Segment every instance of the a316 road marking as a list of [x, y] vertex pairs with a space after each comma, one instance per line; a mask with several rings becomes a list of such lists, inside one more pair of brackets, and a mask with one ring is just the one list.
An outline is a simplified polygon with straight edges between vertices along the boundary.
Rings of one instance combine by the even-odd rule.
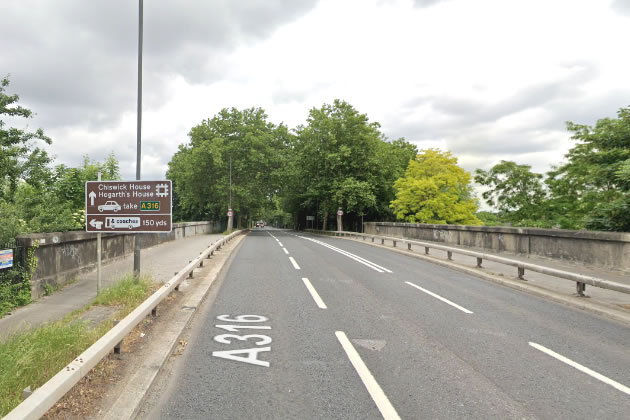
[[607, 384], [628, 395], [630, 395], [630, 388], [605, 376], [586, 367], [539, 344], [533, 342], [529, 342], [529, 345], [542, 352], [562, 362]]
[[318, 307], [321, 309], [327, 309], [327, 307], [321, 298], [318, 293], [312, 285], [308, 278], [302, 278], [303, 281], [307, 289], [310, 293]]
[[399, 415], [377, 382], [344, 332], [336, 330], [335, 334], [347, 355], [351, 363], [359, 375], [373, 400], [376, 404], [384, 419], [388, 420], [392, 419], [400, 419]]
[[[271, 351], [271, 346], [266, 347], [255, 347], [242, 349], [219, 351], [213, 351], [212, 356], [265, 367], [270, 367], [269, 361], [258, 360], [259, 353]], [[269, 318], [258, 315], [238, 315], [233, 318], [229, 315], [221, 315], [216, 318], [222, 322], [244, 323], [245, 325], [237, 324], [229, 324], [215, 325], [215, 327], [231, 332], [238, 332], [243, 329], [258, 330], [270, 330], [271, 326], [253, 325], [246, 325], [251, 323], [267, 322]], [[223, 344], [231, 345], [238, 341], [246, 342], [251, 341], [256, 346], [264, 346], [270, 344], [272, 341], [271, 337], [260, 334], [249, 334], [245, 335], [229, 334], [221, 334], [214, 337], [214, 341]]]
[[465, 313], [469, 314], [473, 314], [473, 312], [441, 296], [434, 293], [415, 284], [407, 281], [405, 283], [429, 295], [434, 297], [439, 300], [452, 306]]

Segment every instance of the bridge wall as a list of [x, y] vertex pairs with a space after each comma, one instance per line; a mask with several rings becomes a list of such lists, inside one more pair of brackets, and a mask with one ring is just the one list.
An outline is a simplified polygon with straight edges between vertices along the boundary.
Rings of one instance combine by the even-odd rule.
[[630, 233], [606, 232], [595, 231], [527, 228], [422, 224], [380, 222], [366, 222], [364, 226], [364, 233], [436, 242], [473, 248], [477, 250], [513, 254], [524, 256], [532, 255], [586, 265], [621, 271], [630, 273]]
[[[38, 260], [37, 268], [31, 283], [31, 291], [34, 299], [42, 296], [44, 283], [59, 286], [69, 282], [82, 272], [95, 270], [97, 262], [97, 245], [96, 240], [97, 234], [79, 231], [21, 235], [16, 238], [18, 246], [33, 246], [36, 241], [40, 244], [35, 251], [35, 255]], [[216, 232], [219, 226], [214, 222], [189, 222], [185, 223], [174, 223], [170, 233], [142, 233], [141, 248], [148, 248], [165, 242], [177, 240], [196, 235]], [[135, 235], [131, 233], [102, 233], [102, 263], [104, 264], [133, 253], [135, 245]]]

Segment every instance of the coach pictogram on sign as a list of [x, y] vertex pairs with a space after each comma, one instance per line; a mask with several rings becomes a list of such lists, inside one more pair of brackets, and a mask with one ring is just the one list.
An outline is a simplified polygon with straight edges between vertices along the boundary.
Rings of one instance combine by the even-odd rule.
[[92, 232], [109, 232], [124, 231], [137, 233], [160, 232], [170, 232], [172, 223], [172, 185], [170, 180], [162, 181], [86, 181], [86, 230]]

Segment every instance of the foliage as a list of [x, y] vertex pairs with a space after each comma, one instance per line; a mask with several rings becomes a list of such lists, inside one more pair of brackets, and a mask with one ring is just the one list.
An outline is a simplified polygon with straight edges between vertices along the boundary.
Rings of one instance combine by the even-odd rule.
[[[21, 180], [37, 187], [41, 187], [47, 184], [50, 176], [48, 165], [51, 161], [46, 151], [35, 146], [37, 139], [50, 145], [51, 141], [40, 128], [34, 132], [11, 127], [5, 128], [5, 122], [0, 119], [0, 199], [11, 202]], [[9, 81], [8, 76], [0, 80], [0, 117], [7, 116], [11, 118], [32, 118], [32, 111], [17, 104], [19, 96], [15, 94], [11, 95], [5, 93]]]
[[567, 122], [567, 129], [573, 133], [572, 138], [578, 143], [566, 154], [567, 162], [549, 171], [547, 181], [552, 197], [551, 204], [555, 213], [564, 215], [574, 222], [576, 227], [585, 227], [589, 229], [624, 231], [630, 231], [630, 106], [619, 110], [617, 119], [607, 118], [598, 120], [594, 127]]
[[0, 410], [0, 416], [4, 416], [21, 402], [22, 390], [28, 386], [38, 388], [111, 329], [111, 320], [104, 320], [100, 324], [92, 326], [78, 319], [79, 315], [95, 305], [101, 305], [121, 307], [123, 308], [113, 316], [119, 319], [134, 310], [151, 293], [151, 278], [143, 278], [136, 284], [132, 276], [127, 276], [106, 290], [90, 304], [58, 321], [48, 323], [33, 329], [13, 335], [0, 343]]
[[31, 280], [37, 266], [37, 259], [34, 254], [37, 244], [33, 247], [26, 248], [26, 253], [23, 265], [16, 262], [13, 267], [0, 271], [0, 317], [4, 316], [7, 312], [16, 307], [25, 305], [31, 302], [32, 298], [31, 293]]
[[119, 164], [113, 152], [102, 163], [90, 160], [89, 156], [85, 155], [83, 158], [83, 165], [75, 168], [64, 165], [59, 165], [55, 167], [54, 174], [52, 178], [52, 185], [54, 194], [62, 201], [68, 204], [68, 208], [75, 212], [85, 207], [85, 183], [88, 181], [94, 181], [98, 179], [98, 172], [101, 172], [101, 179], [105, 181], [108, 180], [120, 180], [120, 174]]
[[[22, 129], [7, 127], [4, 121], [0, 120], [0, 221], [0, 243], [9, 241], [21, 233], [64, 231], [84, 228], [84, 220], [85, 181], [96, 180], [98, 171], [102, 171], [104, 180], [120, 179], [119, 164], [112, 152], [103, 163], [90, 161], [89, 157], [85, 155], [82, 167], [70, 168], [61, 164], [51, 170], [52, 160], [45, 151], [36, 146], [38, 141], [50, 144], [52, 140], [44, 134], [41, 129], [32, 132]], [[32, 118], [33, 112], [17, 104], [19, 99], [18, 95], [10, 95], [4, 92], [9, 83], [8, 76], [0, 81], [0, 117], [5, 116], [12, 118]]]
[[127, 275], [111, 286], [103, 290], [94, 300], [92, 304], [95, 305], [114, 306], [134, 308], [146, 298], [151, 288], [151, 279], [148, 277], [141, 277], [138, 279], [131, 275]]
[[487, 211], [478, 211], [475, 215], [482, 223], [485, 226], [502, 226], [506, 225], [506, 222], [501, 214]]
[[502, 160], [499, 164], [494, 165], [488, 172], [477, 168], [474, 180], [479, 184], [489, 188], [481, 194], [488, 204], [501, 212], [507, 220], [514, 223], [526, 219], [541, 219], [542, 205], [547, 195], [542, 182], [543, 175], [531, 172], [531, 167], [527, 165], [519, 165], [514, 162]]
[[392, 217], [387, 205], [393, 197], [392, 181], [402, 174], [407, 163], [416, 153], [415, 146], [400, 139], [390, 143], [381, 135], [379, 123], [369, 121], [367, 115], [361, 114], [346, 101], [335, 100], [333, 104], [325, 104], [320, 108], [314, 108], [309, 111], [306, 125], [298, 126], [291, 147], [291, 154], [286, 178], [290, 181], [283, 196], [287, 210], [294, 214], [305, 213], [318, 215], [323, 221], [324, 230], [329, 215], [334, 213], [341, 206], [346, 215], [370, 215], [374, 217]]
[[79, 229], [84, 229], [85, 223], [84, 206], [85, 194], [84, 190], [86, 180], [97, 180], [97, 172], [102, 170], [102, 179], [107, 180], [120, 178], [118, 163], [114, 155], [110, 155], [103, 163], [90, 161], [89, 157], [85, 156], [83, 166], [76, 168], [70, 168], [60, 164], [51, 172], [51, 176], [45, 187], [36, 185], [26, 182], [19, 182], [13, 194], [11, 201], [0, 199], [0, 218], [4, 221], [0, 227], [0, 243], [13, 239], [18, 234], [33, 232], [60, 232]]
[[205, 120], [190, 131], [190, 143], [181, 145], [169, 164], [167, 177], [173, 181], [176, 205], [174, 218], [178, 220], [195, 220], [224, 219], [230, 198], [230, 160], [232, 177], [232, 208], [243, 221], [255, 219], [266, 209], [273, 206], [272, 198], [280, 188], [282, 172], [284, 165], [284, 151], [290, 136], [287, 128], [282, 125], [277, 126], [267, 121], [267, 116], [262, 108], [250, 108], [242, 111], [234, 108], [224, 109], [211, 119]]
[[474, 215], [477, 208], [475, 201], [471, 197], [470, 181], [471, 175], [457, 165], [457, 158], [453, 157], [450, 152], [443, 152], [437, 149], [427, 149], [418, 154], [415, 160], [410, 161], [404, 177], [397, 180], [394, 185], [397, 191], [396, 199], [392, 201], [391, 206], [399, 220], [405, 220], [409, 222], [440, 224], [455, 224], [478, 225], [482, 223]]

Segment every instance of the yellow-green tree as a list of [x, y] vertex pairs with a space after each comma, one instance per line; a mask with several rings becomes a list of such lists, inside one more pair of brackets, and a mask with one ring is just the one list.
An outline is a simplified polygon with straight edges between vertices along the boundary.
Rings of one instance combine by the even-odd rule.
[[444, 152], [438, 149], [427, 149], [420, 152], [414, 160], [410, 161], [404, 176], [395, 182], [396, 198], [390, 205], [398, 219], [414, 223], [449, 224], [478, 225], [483, 223], [473, 215], [477, 209], [477, 204], [472, 197], [470, 184], [471, 175], [457, 165], [457, 159], [448, 151]]

